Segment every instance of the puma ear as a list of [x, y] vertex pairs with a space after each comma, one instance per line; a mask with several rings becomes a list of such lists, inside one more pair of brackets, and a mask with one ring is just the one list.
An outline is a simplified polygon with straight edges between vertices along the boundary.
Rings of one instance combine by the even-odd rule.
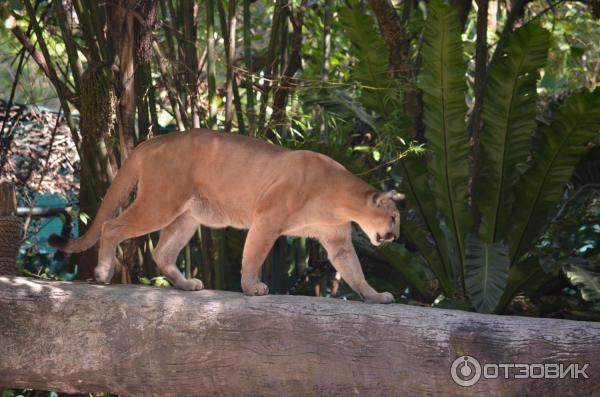
[[389, 193], [393, 193], [393, 195], [391, 197], [392, 200], [396, 202], [402, 202], [406, 200], [406, 196], [403, 194], [393, 190]]
[[396, 202], [400, 202], [405, 200], [405, 195], [401, 193], [396, 192], [395, 190], [390, 190], [392, 191], [384, 192], [378, 192], [372, 195], [372, 201], [374, 205], [379, 206], [381, 205], [384, 200], [389, 199], [390, 199]]

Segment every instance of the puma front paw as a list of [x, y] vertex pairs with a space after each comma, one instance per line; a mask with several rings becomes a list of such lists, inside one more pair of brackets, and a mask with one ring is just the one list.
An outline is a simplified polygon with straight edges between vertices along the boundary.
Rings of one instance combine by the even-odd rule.
[[242, 284], [242, 288], [245, 295], [250, 296], [258, 296], [267, 295], [269, 290], [267, 285], [261, 282], [257, 282], [255, 283], [250, 285], [246, 285]]
[[99, 265], [95, 267], [94, 271], [95, 281], [102, 284], [108, 284], [111, 282], [114, 272], [114, 268], [113, 266], [109, 264], [110, 265]]
[[374, 295], [367, 297], [364, 298], [365, 303], [375, 303], [386, 304], [394, 302], [394, 298], [392, 294], [388, 292], [381, 292], [383, 293], [378, 293]]
[[177, 288], [184, 290], [191, 291], [198, 291], [203, 289], [204, 287], [203, 283], [201, 280], [194, 278], [187, 280], [179, 285], [177, 285]]

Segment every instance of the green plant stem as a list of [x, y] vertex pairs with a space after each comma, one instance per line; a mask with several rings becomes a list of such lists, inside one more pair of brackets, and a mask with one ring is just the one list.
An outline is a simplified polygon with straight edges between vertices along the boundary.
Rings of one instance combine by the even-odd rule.
[[246, 111], [249, 127], [248, 133], [251, 137], [256, 135], [255, 124], [254, 94], [253, 89], [253, 68], [251, 44], [252, 40], [251, 33], [250, 0], [243, 0], [243, 38], [244, 46], [245, 66], [247, 71], [246, 78]]
[[216, 84], [215, 53], [214, 26], [214, 0], [207, 0], [206, 10], [207, 14], [206, 39], [207, 41], [207, 62], [208, 84], [208, 128], [212, 129], [216, 128], [217, 120]]
[[[245, 136], [246, 132], [243, 110], [239, 92], [239, 88], [234, 75], [235, 39], [235, 33], [237, 22], [235, 15], [235, 10], [236, 4], [235, 0], [230, 0], [228, 13], [229, 23], [226, 21], [225, 10], [223, 4], [223, 0], [217, 2], [220, 21], [221, 29], [224, 40], [227, 66], [227, 104], [232, 103], [235, 107], [239, 133]], [[229, 112], [229, 123], [231, 124], [231, 110], [226, 111], [226, 119], [225, 128], [228, 132], [232, 127], [227, 122], [227, 115]], [[229, 85], [231, 85], [231, 95], [230, 95]]]

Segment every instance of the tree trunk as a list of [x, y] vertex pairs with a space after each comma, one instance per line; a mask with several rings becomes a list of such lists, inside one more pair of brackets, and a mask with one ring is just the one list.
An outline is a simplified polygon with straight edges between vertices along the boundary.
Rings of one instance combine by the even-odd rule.
[[[505, 395], [594, 395], [600, 386], [600, 323], [489, 315], [395, 304], [375, 305], [324, 298], [284, 296], [246, 297], [238, 293], [210, 291], [192, 292], [127, 285], [92, 285], [81, 283], [51, 282], [15, 277], [0, 277], [0, 387], [31, 388], [76, 393], [101, 391], [128, 396], [145, 395], [308, 396]], [[480, 362], [482, 368], [493, 363], [544, 363], [589, 365], [584, 370], [589, 379], [504, 379], [501, 371], [498, 379], [481, 378], [474, 386], [460, 387], [450, 377], [451, 364], [462, 355], [470, 355]]]
[[[80, 151], [81, 160], [79, 203], [80, 211], [94, 218], [101, 204], [100, 198], [104, 196], [110, 184], [113, 171], [109, 164], [105, 142], [110, 140], [111, 131], [115, 112], [115, 97], [112, 84], [112, 75], [109, 70], [88, 65], [87, 70], [81, 75], [81, 88], [87, 95], [82, 96], [80, 102], [80, 129], [82, 138]], [[95, 246], [78, 254], [78, 265], [77, 280], [94, 279], [94, 269], [97, 263], [98, 247]], [[79, 235], [83, 235], [91, 225], [89, 218], [84, 221], [80, 217], [79, 224]]]
[[461, 23], [462, 28], [464, 32], [464, 30], [466, 26], [466, 23], [468, 19], [468, 15], [471, 9], [472, 4], [472, 0], [451, 0], [451, 4], [455, 6], [457, 9]]
[[16, 265], [16, 259], [21, 242], [22, 232], [21, 220], [17, 216], [17, 206], [15, 190], [13, 184], [8, 182], [0, 182], [0, 275], [15, 275], [17, 270]]
[[256, 136], [255, 121], [254, 95], [253, 90], [253, 81], [252, 77], [253, 69], [251, 42], [250, 0], [243, 0], [243, 39], [244, 49], [245, 65], [247, 72], [245, 77], [246, 95], [247, 99], [246, 112], [248, 120], [248, 134], [251, 136]]
[[226, 98], [225, 121], [225, 129], [227, 132], [231, 132], [232, 122], [233, 100], [233, 85], [234, 75], [233, 70], [235, 61], [236, 25], [237, 20], [235, 15], [236, 9], [236, 4], [235, 0], [229, 0], [228, 15], [228, 34], [226, 48], [227, 74], [226, 87]]
[[[382, 34], [389, 52], [389, 68], [390, 76], [395, 79], [401, 80], [407, 87], [404, 94], [404, 101], [405, 111], [407, 115], [411, 120], [411, 125], [408, 131], [412, 137], [421, 141], [423, 140], [424, 128], [422, 119], [423, 107], [420, 92], [414, 83], [416, 80], [416, 71], [411, 62], [411, 34], [406, 30], [405, 26], [390, 0], [369, 0], [369, 3], [375, 15]], [[412, 84], [406, 84], [408, 82]]]
[[281, 80], [279, 86], [274, 90], [273, 99], [273, 114], [271, 118], [271, 124], [274, 128], [279, 130], [280, 136], [283, 137], [284, 125], [286, 117], [286, 106], [288, 98], [292, 88], [292, 80], [297, 71], [301, 68], [302, 62], [302, 48], [303, 38], [302, 34], [303, 22], [307, 6], [307, 0], [302, 0], [295, 14], [290, 9], [289, 16], [293, 29], [291, 40], [291, 50], [284, 69], [282, 66]]
[[197, 105], [199, 89], [199, 68], [198, 49], [197, 45], [198, 41], [197, 27], [198, 19], [198, 2], [187, 0], [180, 4], [183, 9], [183, 31], [185, 40], [183, 44], [183, 56], [185, 68], [185, 75], [187, 87], [187, 95], [189, 99], [189, 107], [191, 111], [192, 128], [200, 128], [201, 116]]

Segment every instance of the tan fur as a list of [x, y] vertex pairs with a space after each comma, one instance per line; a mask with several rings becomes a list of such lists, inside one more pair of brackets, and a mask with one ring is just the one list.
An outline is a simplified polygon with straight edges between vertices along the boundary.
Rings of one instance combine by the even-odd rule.
[[[242, 290], [248, 295], [265, 295], [269, 290], [260, 280], [260, 269], [275, 240], [281, 235], [315, 237], [323, 244], [332, 263], [347, 283], [368, 302], [390, 303], [394, 298], [388, 293], [378, 293], [366, 282], [351, 240], [351, 221], [356, 222], [375, 245], [399, 237], [400, 217], [393, 200], [403, 196], [393, 192], [381, 193], [350, 173], [341, 165], [324, 155], [308, 151], [292, 151], [252, 138], [203, 130], [193, 130], [154, 138], [138, 146], [126, 161], [111, 185], [92, 225], [86, 234], [76, 240], [66, 242], [60, 248], [66, 252], [78, 252], [88, 248], [100, 238], [100, 252], [95, 274], [98, 281], [109, 282], [113, 276], [116, 246], [124, 240], [160, 230], [160, 240], [152, 256], [161, 270], [179, 289], [196, 290], [203, 288], [201, 280], [184, 278], [174, 264], [178, 254], [201, 224], [211, 227], [231, 226], [249, 230], [243, 251], [242, 272]], [[117, 209], [125, 202], [137, 182], [137, 198], [120, 216], [111, 219]]]

